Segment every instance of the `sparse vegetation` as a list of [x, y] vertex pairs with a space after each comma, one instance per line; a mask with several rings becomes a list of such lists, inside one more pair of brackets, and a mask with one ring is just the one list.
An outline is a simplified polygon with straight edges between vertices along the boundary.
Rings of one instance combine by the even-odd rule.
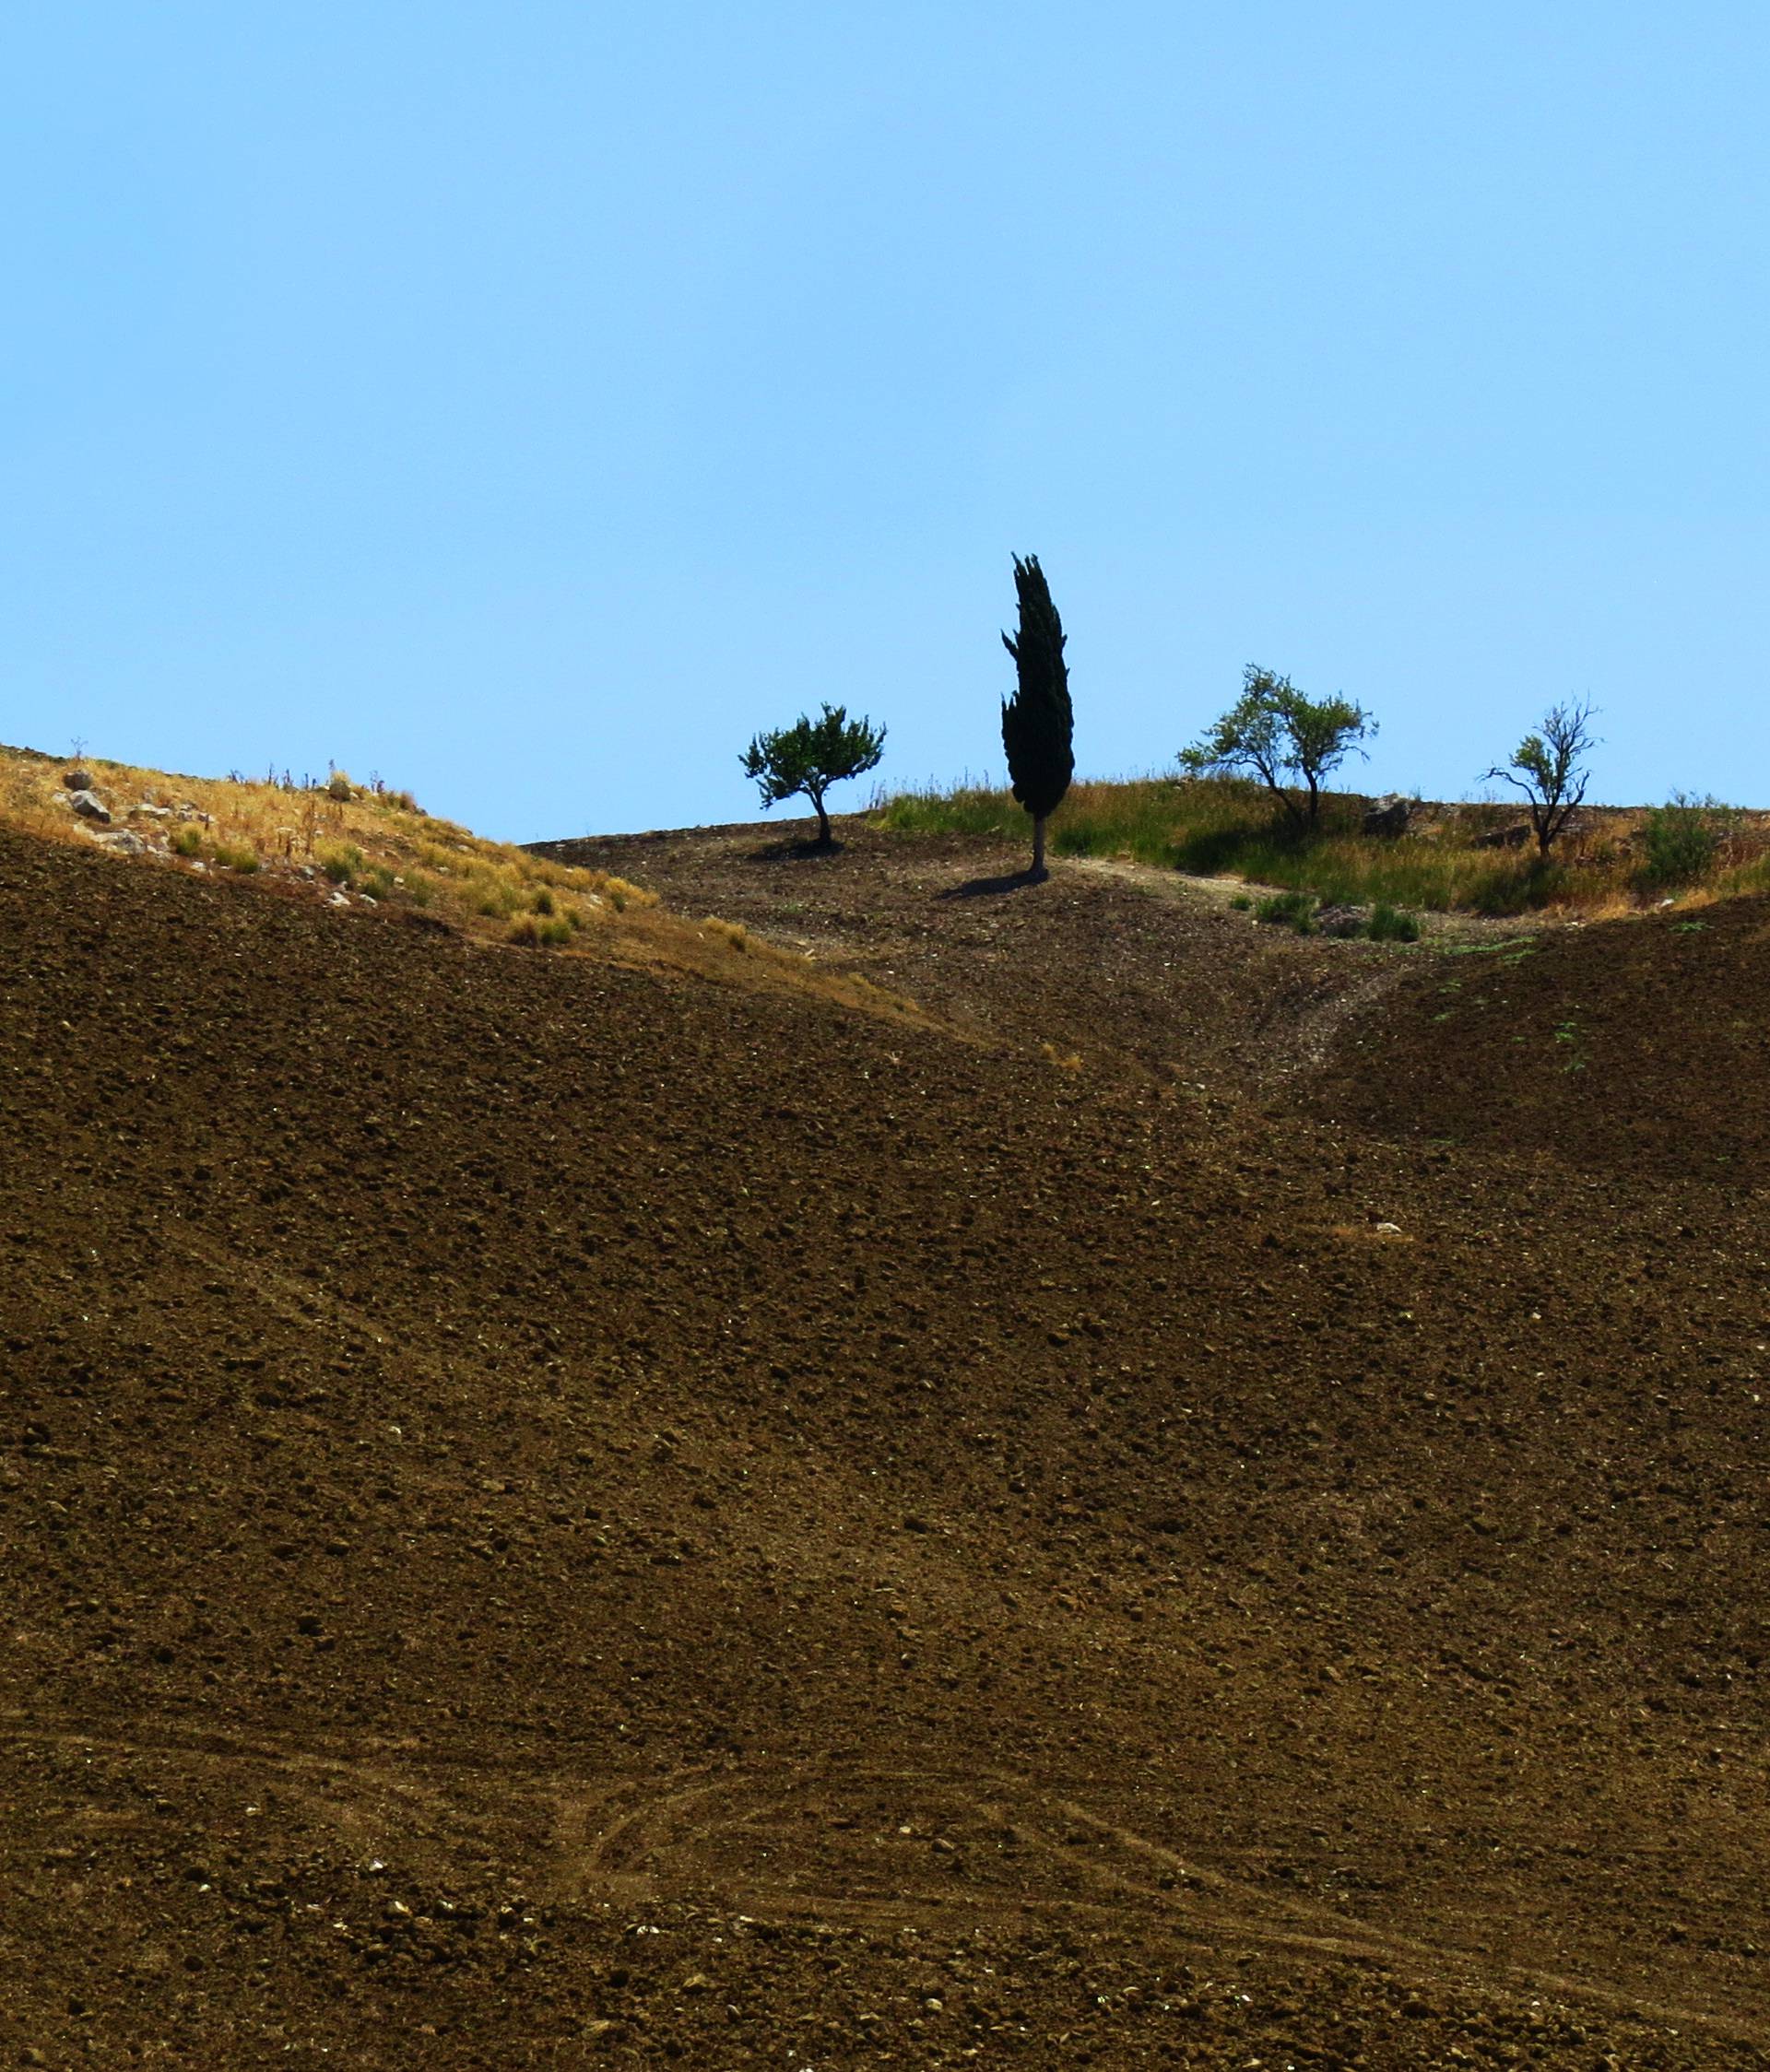
[[[1639, 876], [1648, 817], [1636, 810], [1587, 808], [1545, 860], [1525, 827], [1521, 844], [1491, 845], [1518, 817], [1494, 803], [1418, 808], [1407, 835], [1379, 840], [1363, 836], [1362, 797], [1324, 792], [1314, 828], [1275, 817], [1264, 784], [1247, 778], [1149, 778], [1075, 783], [1051, 822], [1050, 845], [1055, 854], [1123, 859], [1204, 877], [1235, 877], [1257, 886], [1312, 892], [1325, 903], [1503, 917], [1548, 909], [1594, 913], [1625, 912], [1646, 893]], [[1021, 816], [1006, 790], [970, 783], [948, 795], [930, 788], [889, 798], [878, 809], [878, 825], [907, 833], [952, 832], [1012, 837]], [[1705, 875], [1682, 882], [1682, 901], [1770, 889], [1770, 815], [1736, 813], [1714, 820], [1718, 836]]]
[[[655, 907], [654, 897], [606, 874], [577, 869], [480, 837], [419, 810], [408, 792], [355, 786], [342, 770], [317, 783], [268, 772], [263, 781], [182, 777], [91, 759], [86, 764], [116, 827], [128, 827], [171, 863], [298, 880], [384, 906], [419, 908], [455, 928], [502, 938], [513, 915], [529, 910], [537, 918], [537, 946], [564, 948], [578, 937], [588, 915], [608, 918]], [[86, 843], [91, 835], [57, 798], [66, 762], [20, 750], [0, 749], [0, 818], [50, 838]]]

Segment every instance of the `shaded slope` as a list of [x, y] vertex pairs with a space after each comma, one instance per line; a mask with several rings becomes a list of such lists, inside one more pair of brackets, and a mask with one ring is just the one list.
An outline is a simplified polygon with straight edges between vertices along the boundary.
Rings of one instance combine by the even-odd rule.
[[[1533, 2050], [1562, 2063], [1748, 2063], [1765, 2023], [1760, 1527], [1753, 1480], [1756, 1230], [1705, 1194], [1640, 1202], [1625, 1185], [1518, 1196], [1504, 1171], [1083, 1077], [780, 994], [478, 948], [0, 837], [3, 1336], [7, 1374], [0, 1545], [8, 1581], [1, 1937], [11, 2035], [55, 2054], [154, 2042], [176, 2063], [348, 2050], [358, 2063], [769, 2061], [808, 2037], [821, 2064], [946, 2063], [1014, 2039], [1030, 2063], [1240, 2063], [1281, 2046], [1374, 2065]], [[1618, 1258], [1691, 1260], [1692, 1218], [1711, 1265], [1702, 1312]]]
[[1760, 1188], [1770, 1162], [1770, 1029], [1763, 1007], [1770, 993], [1770, 901], [1751, 897], [1681, 913], [1561, 931], [1492, 954], [1421, 960], [1376, 1016], [1353, 1030], [1322, 1081], [1322, 1096], [1338, 1111], [1381, 1130], [1549, 1152], [1573, 1164], [1626, 1171], [1644, 1183], [1682, 1175]]

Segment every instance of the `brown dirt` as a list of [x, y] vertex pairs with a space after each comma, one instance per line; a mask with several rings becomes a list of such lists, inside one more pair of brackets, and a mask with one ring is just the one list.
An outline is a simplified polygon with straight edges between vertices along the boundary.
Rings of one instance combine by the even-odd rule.
[[[0, 1556], [7, 1581], [0, 1696], [0, 2042], [24, 2063], [814, 2066], [1737, 2066], [1770, 2057], [1764, 1647], [1763, 1204], [1691, 1146], [1726, 1126], [1749, 1148], [1764, 1086], [1685, 1088], [1651, 1158], [1558, 1082], [1529, 1106], [1511, 1054], [1575, 984], [1610, 1113], [1662, 1108], [1670, 1058], [1703, 1058], [1721, 1014], [1754, 1014], [1752, 908], [1710, 910], [1708, 931], [1587, 929], [1504, 967], [1510, 1002], [1440, 1023], [1434, 986], [1500, 961], [1284, 939], [1233, 915], [1061, 868], [1046, 887], [939, 896], [1012, 865], [988, 847], [860, 835], [835, 859], [759, 858], [768, 830], [622, 846], [621, 873], [920, 998], [928, 1025], [756, 983], [735, 950], [728, 979], [493, 949], [1, 834]], [[1665, 1050], [1634, 1042], [1649, 983]]]

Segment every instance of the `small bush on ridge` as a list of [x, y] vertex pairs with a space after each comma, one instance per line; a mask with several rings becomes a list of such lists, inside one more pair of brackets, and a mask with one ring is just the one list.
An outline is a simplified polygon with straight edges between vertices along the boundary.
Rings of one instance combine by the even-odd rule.
[[1734, 810], [1711, 796], [1700, 799], [1676, 792], [1664, 806], [1650, 809], [1643, 831], [1644, 856], [1636, 873], [1637, 883], [1647, 889], [1687, 884], [1706, 875], [1713, 866], [1724, 838], [1737, 817]]

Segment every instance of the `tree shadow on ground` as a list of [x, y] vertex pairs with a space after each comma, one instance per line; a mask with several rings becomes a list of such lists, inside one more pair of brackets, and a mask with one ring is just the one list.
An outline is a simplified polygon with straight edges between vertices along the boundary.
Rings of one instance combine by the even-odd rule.
[[745, 853], [743, 861], [757, 863], [828, 860], [844, 854], [846, 845], [838, 840], [823, 845], [815, 841], [802, 842], [784, 840], [768, 843]]
[[1028, 869], [1010, 874], [976, 878], [949, 889], [937, 896], [943, 900], [964, 899], [1005, 894], [1045, 881], [1046, 874], [1035, 874]]

